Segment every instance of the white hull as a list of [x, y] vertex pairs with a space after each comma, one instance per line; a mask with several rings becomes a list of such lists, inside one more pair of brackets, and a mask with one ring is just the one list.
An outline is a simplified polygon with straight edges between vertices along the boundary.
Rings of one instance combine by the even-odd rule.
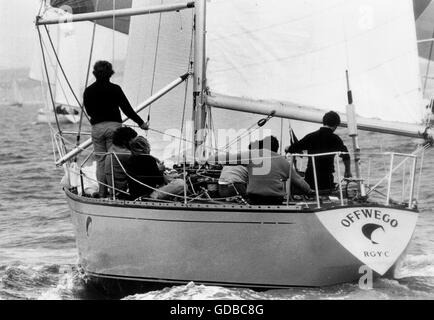
[[8, 106], [22, 107], [23, 105], [23, 103], [19, 102], [8, 102], [4, 103], [0, 103], [0, 106], [4, 107], [2, 106], [10, 107]]
[[[36, 121], [37, 124], [44, 123], [56, 123], [56, 119], [52, 111], [49, 111], [44, 109], [40, 109], [38, 112], [37, 116]], [[79, 115], [59, 114], [57, 116], [59, 123], [65, 124], [72, 123], [74, 123], [73, 124], [78, 122], [80, 117]]]
[[[188, 209], [181, 205], [152, 203], [116, 202], [79, 197], [67, 192], [68, 200], [75, 229], [80, 262], [89, 276], [100, 278], [154, 282], [184, 283], [191, 281], [198, 283], [253, 287], [323, 286], [356, 281], [363, 275], [358, 271], [364, 263], [348, 250], [347, 244], [342, 245], [323, 223], [331, 215], [338, 215], [340, 210], [353, 211], [361, 208], [351, 207], [321, 211], [309, 210], [302, 212], [300, 208], [221, 206], [205, 204], [190, 205]], [[393, 261], [388, 261], [386, 271], [391, 271], [409, 243], [416, 222], [408, 226], [404, 241], [394, 254]], [[388, 208], [372, 207], [394, 216], [403, 215], [417, 221], [417, 212], [406, 210], [396, 210]]]

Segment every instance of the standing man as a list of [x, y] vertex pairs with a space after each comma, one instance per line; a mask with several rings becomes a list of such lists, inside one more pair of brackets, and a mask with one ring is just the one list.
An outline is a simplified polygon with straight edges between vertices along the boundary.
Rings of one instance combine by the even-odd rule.
[[107, 194], [107, 189], [103, 184], [107, 184], [104, 167], [105, 159], [105, 153], [109, 152], [112, 146], [112, 137], [115, 130], [121, 127], [122, 121], [120, 110], [129, 118], [136, 122], [139, 127], [147, 131], [149, 125], [144, 122], [138, 114], [134, 111], [120, 86], [110, 82], [110, 78], [114, 73], [111, 63], [107, 61], [97, 61], [94, 66], [93, 73], [96, 79], [95, 82], [85, 89], [83, 97], [83, 103], [87, 112], [90, 117], [90, 122], [92, 126], [92, 132], [91, 134], [97, 161], [97, 169], [96, 173], [99, 184], [99, 197], [105, 197]]
[[[323, 126], [319, 130], [309, 134], [299, 141], [290, 146], [285, 149], [285, 153], [302, 153], [305, 149], [310, 154], [317, 154], [335, 152], [343, 152], [342, 157], [345, 167], [345, 177], [351, 177], [351, 171], [350, 158], [347, 147], [344, 144], [340, 137], [335, 134], [334, 133], [341, 121], [339, 116], [336, 112], [330, 111], [323, 116]], [[333, 173], [334, 173], [334, 155], [317, 157], [315, 159], [316, 174], [319, 190], [329, 190], [335, 188]], [[314, 175], [312, 158], [309, 157], [308, 163], [305, 175], [305, 179], [313, 190], [315, 188]]]

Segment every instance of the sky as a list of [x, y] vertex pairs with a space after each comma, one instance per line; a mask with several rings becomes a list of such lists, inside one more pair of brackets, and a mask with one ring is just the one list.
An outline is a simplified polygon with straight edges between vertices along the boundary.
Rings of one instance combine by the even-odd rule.
[[30, 67], [34, 50], [37, 49], [37, 34], [34, 25], [34, 21], [38, 11], [40, 2], [39, 0], [0, 0], [0, 69], [26, 68]]
[[[0, 69], [34, 68], [37, 60], [41, 60], [40, 55], [40, 45], [34, 21], [40, 7], [40, 0], [0, 0]], [[112, 30], [101, 27], [97, 32], [95, 39], [96, 46], [101, 50], [115, 53], [115, 60], [121, 60], [125, 58], [128, 37], [124, 34], [116, 33], [116, 35], [111, 36]], [[70, 48], [72, 42], [77, 43], [86, 40], [85, 47], [86, 55], [79, 55], [75, 53], [74, 55], [87, 59], [91, 38], [91, 30], [86, 35], [78, 33], [76, 38], [71, 36], [83, 28], [74, 24], [72, 25], [65, 25], [61, 28], [64, 32], [65, 37], [62, 43], [65, 46]], [[53, 32], [58, 26], [50, 26], [50, 31]], [[62, 57], [62, 60], [68, 61], [68, 57]], [[91, 24], [91, 22], [84, 22], [80, 25], [87, 24]], [[113, 36], [116, 40], [112, 42]], [[115, 45], [115, 50], [113, 51], [113, 45]]]

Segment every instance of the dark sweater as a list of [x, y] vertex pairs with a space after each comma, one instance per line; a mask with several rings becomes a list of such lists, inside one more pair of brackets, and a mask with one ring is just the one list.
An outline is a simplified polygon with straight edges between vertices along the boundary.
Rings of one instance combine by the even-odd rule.
[[[302, 153], [305, 149], [310, 154], [317, 154], [335, 152], [341, 152], [348, 153], [348, 149], [344, 144], [340, 137], [333, 133], [332, 129], [325, 127], [319, 128], [319, 130], [309, 134], [299, 141], [289, 147], [289, 153]], [[330, 189], [334, 188], [333, 176], [334, 168], [334, 156], [327, 156], [317, 157], [315, 161], [318, 184], [319, 189]], [[315, 187], [313, 169], [312, 158], [309, 158], [305, 175], [306, 183], [307, 181], [313, 190]], [[351, 159], [347, 153], [340, 156], [344, 160]]]
[[144, 122], [136, 112], [134, 111], [120, 86], [112, 83], [108, 80], [98, 80], [85, 89], [83, 96], [83, 103], [87, 112], [90, 117], [90, 121], [92, 125], [103, 122], [110, 121], [122, 123], [121, 115], [119, 107], [125, 115], [140, 126]]
[[[164, 185], [164, 176], [159, 170], [156, 159], [150, 155], [131, 155], [126, 162], [126, 170], [129, 175], [134, 178], [135, 180], [132, 179], [128, 178], [129, 188], [130, 194], [132, 199], [135, 199], [141, 196], [147, 196], [154, 191], [153, 189], [146, 187], [149, 186], [155, 188], [158, 186]], [[140, 183], [134, 181], [136, 180], [142, 182]], [[141, 183], [145, 184], [148, 186], [142, 185]]]

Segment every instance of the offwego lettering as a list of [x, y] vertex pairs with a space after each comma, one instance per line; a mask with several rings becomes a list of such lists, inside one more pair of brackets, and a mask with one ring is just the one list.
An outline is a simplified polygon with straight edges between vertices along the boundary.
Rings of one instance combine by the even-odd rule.
[[341, 225], [345, 227], [349, 227], [354, 223], [357, 221], [367, 219], [375, 219], [383, 222], [390, 225], [391, 227], [395, 228], [398, 226], [398, 222], [396, 219], [392, 219], [390, 215], [388, 214], [383, 214], [380, 210], [366, 209], [360, 209], [346, 215], [344, 219], [341, 220]]

